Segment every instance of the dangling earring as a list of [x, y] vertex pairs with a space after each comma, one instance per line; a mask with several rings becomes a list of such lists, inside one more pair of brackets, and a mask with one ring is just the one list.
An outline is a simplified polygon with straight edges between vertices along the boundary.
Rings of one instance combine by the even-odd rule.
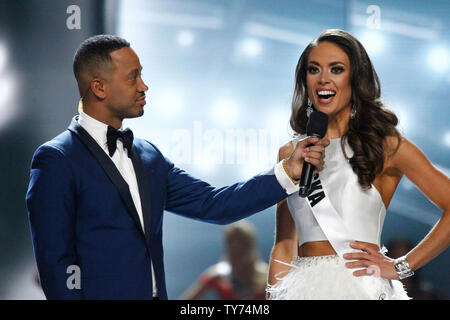
[[354, 119], [354, 118], [356, 114], [356, 106], [353, 104], [351, 108], [350, 119]]
[[307, 104], [308, 106], [306, 110], [306, 114], [308, 118], [309, 118], [312, 112], [314, 111], [312, 102], [308, 97]]

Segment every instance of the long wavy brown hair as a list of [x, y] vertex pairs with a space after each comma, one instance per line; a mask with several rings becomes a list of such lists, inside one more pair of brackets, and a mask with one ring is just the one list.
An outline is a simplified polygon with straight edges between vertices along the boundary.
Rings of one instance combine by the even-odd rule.
[[[383, 170], [385, 158], [388, 154], [384, 152], [385, 146], [385, 138], [389, 136], [397, 137], [397, 146], [393, 152], [395, 153], [400, 143], [401, 136], [396, 127], [398, 120], [395, 114], [384, 105], [380, 97], [380, 82], [372, 63], [366, 51], [360, 42], [348, 32], [337, 29], [330, 29], [323, 32], [306, 47], [300, 57], [296, 68], [295, 79], [295, 88], [292, 103], [292, 111], [290, 121], [291, 127], [296, 134], [306, 134], [307, 115], [306, 111], [308, 98], [306, 76], [309, 55], [312, 49], [322, 42], [330, 42], [340, 47], [348, 55], [351, 66], [351, 79], [352, 95], [351, 100], [354, 116], [349, 120], [348, 131], [341, 137], [341, 147], [358, 179], [359, 184], [365, 189], [369, 188], [376, 177]], [[344, 145], [346, 140], [355, 154], [350, 158], [346, 155]]]

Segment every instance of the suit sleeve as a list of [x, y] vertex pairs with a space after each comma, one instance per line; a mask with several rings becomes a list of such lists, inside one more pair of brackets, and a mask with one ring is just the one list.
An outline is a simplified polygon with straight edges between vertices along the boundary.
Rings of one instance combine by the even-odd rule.
[[171, 162], [166, 159], [168, 166], [168, 174], [167, 191], [166, 210], [191, 218], [208, 222], [220, 224], [227, 224], [244, 218], [269, 207], [284, 199], [287, 195], [286, 190], [281, 186], [273, 172], [257, 175], [246, 181], [220, 188], [215, 188], [205, 182], [191, 176], [184, 171], [174, 166]]
[[67, 268], [72, 265], [77, 265], [77, 260], [75, 236], [75, 186], [75, 182], [69, 162], [59, 150], [49, 146], [44, 145], [37, 150], [32, 160], [29, 186], [26, 198], [34, 251], [42, 287], [47, 299], [82, 299], [82, 289], [69, 289], [67, 283], [72, 274]]

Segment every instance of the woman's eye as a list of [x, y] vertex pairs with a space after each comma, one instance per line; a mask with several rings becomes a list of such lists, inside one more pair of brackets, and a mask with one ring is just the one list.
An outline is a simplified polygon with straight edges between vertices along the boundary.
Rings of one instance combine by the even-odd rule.
[[342, 67], [332, 67], [331, 70], [332, 73], [342, 73], [344, 70], [344, 68]]
[[313, 66], [309, 66], [307, 70], [308, 70], [309, 73], [314, 74], [318, 72], [319, 72], [318, 68]]

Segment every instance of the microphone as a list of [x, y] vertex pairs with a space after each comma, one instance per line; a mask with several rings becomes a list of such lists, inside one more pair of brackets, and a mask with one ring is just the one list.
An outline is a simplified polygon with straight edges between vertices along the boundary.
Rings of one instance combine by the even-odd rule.
[[[320, 139], [324, 137], [326, 133], [328, 124], [328, 115], [322, 112], [318, 111], [313, 111], [310, 115], [307, 124], [306, 131], [307, 135], [312, 137], [316, 137]], [[299, 185], [299, 196], [305, 198], [309, 193], [310, 189], [314, 170], [315, 170], [315, 166], [305, 161], [304, 160], [301, 177]], [[310, 144], [305, 147], [313, 146], [313, 144]]]

